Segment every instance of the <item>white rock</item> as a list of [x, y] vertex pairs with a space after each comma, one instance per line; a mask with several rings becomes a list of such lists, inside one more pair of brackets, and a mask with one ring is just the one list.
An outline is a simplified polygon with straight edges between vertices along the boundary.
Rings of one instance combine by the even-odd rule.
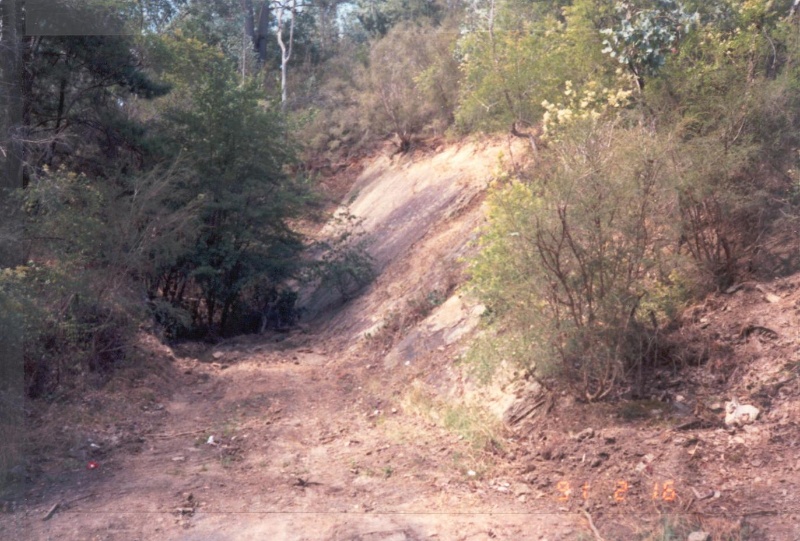
[[734, 397], [732, 401], [726, 403], [726, 411], [725, 424], [728, 426], [741, 426], [752, 423], [756, 420], [760, 412], [759, 409], [751, 405], [743, 405], [739, 404], [738, 400]]
[[706, 532], [700, 531], [691, 532], [687, 538], [687, 541], [710, 541], [710, 534]]

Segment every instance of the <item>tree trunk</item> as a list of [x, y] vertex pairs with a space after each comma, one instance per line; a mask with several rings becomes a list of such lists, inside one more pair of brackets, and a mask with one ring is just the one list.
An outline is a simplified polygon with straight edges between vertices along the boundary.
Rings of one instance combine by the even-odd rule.
[[244, 15], [244, 32], [250, 39], [253, 50], [256, 53], [259, 66], [263, 66], [267, 59], [267, 46], [269, 31], [269, 20], [270, 8], [268, 0], [261, 1], [258, 6], [254, 6], [253, 0], [241, 0], [241, 4]]
[[3, 74], [2, 91], [5, 95], [5, 106], [2, 138], [1, 143], [4, 162], [4, 174], [1, 182], [4, 189], [14, 189], [22, 187], [23, 151], [21, 132], [23, 128], [23, 74], [22, 55], [23, 39], [21, 9], [22, 0], [4, 0], [0, 5], [0, 17], [2, 21], [2, 35], [0, 39], [0, 68]]
[[52, 167], [56, 152], [58, 138], [64, 116], [65, 108], [65, 100], [67, 81], [66, 76], [61, 79], [59, 90], [59, 99], [54, 134], [50, 149], [50, 154], [48, 158], [48, 164]]
[[[293, 38], [297, 0], [281, 0], [279, 7], [277, 18], [278, 19], [277, 38], [281, 53], [281, 104], [282, 110], [285, 110], [287, 98], [287, 87], [286, 78], [288, 66], [292, 54]], [[290, 23], [288, 44], [283, 41], [283, 30], [285, 22], [283, 18], [287, 6], [289, 10], [289, 21]]]
[[22, 230], [21, 213], [10, 196], [11, 192], [23, 187], [23, 176], [24, 158], [23, 154], [24, 104], [23, 88], [24, 78], [22, 55], [24, 38], [22, 14], [22, 0], [3, 0], [0, 4], [0, 71], [2, 75], [0, 82], [0, 104], [5, 104], [0, 123], [0, 212], [3, 217], [0, 233], [0, 267], [12, 267], [23, 263], [20, 238]]
[[327, 58], [332, 54], [338, 31], [336, 24], [338, 10], [339, 0], [314, 0], [312, 4], [316, 9], [319, 15], [317, 24], [318, 24], [320, 39], [320, 54], [323, 59]]
[[262, 66], [266, 63], [267, 57], [267, 48], [269, 32], [270, 16], [270, 7], [268, 1], [261, 2], [261, 6], [259, 10], [258, 23], [255, 30], [256, 38], [254, 43], [260, 66]]
[[241, 0], [241, 4], [244, 15], [244, 30], [246, 35], [250, 38], [254, 48], [256, 43], [254, 31], [254, 13], [252, 0]]

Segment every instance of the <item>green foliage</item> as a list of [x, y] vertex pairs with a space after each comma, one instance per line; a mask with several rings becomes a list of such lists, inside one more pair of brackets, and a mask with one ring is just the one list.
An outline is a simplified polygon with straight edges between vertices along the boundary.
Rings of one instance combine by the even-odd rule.
[[76, 275], [63, 268], [58, 269], [29, 266], [19, 270], [16, 274], [3, 276], [3, 287], [17, 291], [20, 299], [18, 314], [23, 323], [25, 343], [24, 362], [25, 389], [28, 396], [50, 398], [75, 386], [86, 383], [98, 385], [104, 383], [111, 370], [125, 361], [135, 329], [135, 308], [131, 301], [101, 288], [95, 289], [98, 276], [92, 273]]
[[[490, 200], [490, 225], [482, 240], [483, 249], [472, 267], [474, 285], [485, 302], [503, 318], [514, 331], [533, 337], [531, 357], [516, 361], [524, 366], [555, 370], [572, 383], [587, 400], [604, 397], [648, 359], [645, 328], [636, 317], [642, 301], [648, 295], [648, 284], [657, 281], [670, 224], [663, 219], [675, 208], [666, 166], [667, 152], [652, 135], [638, 129], [616, 129], [608, 123], [575, 126], [554, 151], [558, 161], [551, 170], [537, 171], [539, 180], [530, 184], [515, 182], [494, 192]], [[542, 360], [556, 358], [556, 366], [543, 366]]]
[[643, 541], [678, 541], [686, 539], [694, 531], [704, 531], [709, 533], [711, 539], [717, 539], [721, 541], [745, 541], [753, 538], [753, 530], [746, 522], [725, 518], [701, 518], [682, 515], [672, 515], [666, 514], [658, 518], [656, 525], [641, 524], [636, 539]]
[[[285, 116], [273, 102], [277, 44], [272, 40], [266, 51], [242, 37], [245, 3], [237, 0], [113, 2], [107, 5], [140, 10], [146, 36], [21, 36], [18, 44], [4, 31], [5, 50], [20, 53], [21, 69], [12, 68], [11, 54], [2, 57], [5, 89], [19, 89], [17, 114], [2, 117], [7, 170], [19, 171], [7, 150], [24, 146], [28, 251], [3, 278], [4, 302], [20, 309], [9, 325], [21, 325], [33, 346], [27, 355], [29, 393], [45, 396], [78, 373], [99, 374], [120, 361], [145, 302], [168, 336], [215, 334], [291, 325], [297, 315], [292, 280], [301, 274], [303, 239], [289, 226], [303, 213], [310, 182], [298, 176], [292, 134], [302, 139], [310, 170], [337, 170], [371, 142], [391, 137], [406, 151], [416, 137], [442, 133], [453, 124], [464, 132], [539, 125], [546, 146], [530, 174], [536, 181], [512, 181], [493, 193], [491, 223], [474, 269], [476, 286], [490, 307], [507, 348], [486, 345], [485, 353], [569, 379], [586, 398], [598, 398], [627, 382], [652, 355], [650, 328], [666, 323], [697, 286], [723, 288], [750, 275], [763, 251], [763, 240], [781, 215], [796, 219], [800, 79], [796, 59], [800, 42], [790, 0], [750, 0], [611, 2], [603, 0], [477, 1], [461, 9], [439, 3], [389, 0], [361, 3], [337, 14], [337, 2], [319, 1], [298, 15], [290, 82], [294, 97]], [[348, 298], [369, 282], [375, 273], [356, 219], [346, 216], [310, 273]], [[419, 297], [405, 311], [422, 318], [434, 301]], [[492, 366], [487, 361], [479, 369], [490, 378]]]
[[712, 287], [725, 288], [747, 275], [764, 236], [789, 197], [788, 177], [773, 172], [792, 170], [797, 162], [792, 150], [798, 143], [797, 134], [799, 104], [797, 100], [798, 71], [791, 60], [798, 50], [797, 37], [790, 23], [776, 16], [775, 7], [763, 2], [747, 2], [742, 8], [711, 18], [687, 39], [679, 55], [664, 67], [661, 74], [644, 95], [659, 121], [682, 143], [674, 161], [680, 188], [683, 243], [697, 263], [703, 280]]
[[[437, 24], [440, 20], [442, 8], [438, 3], [428, 0], [355, 0], [355, 8], [348, 14], [357, 20], [361, 29], [371, 38], [383, 37], [395, 26], [404, 22], [428, 24]], [[351, 31], [357, 31], [351, 23]], [[359, 38], [358, 33], [352, 37]]]
[[126, 361], [136, 325], [144, 316], [143, 294], [130, 279], [146, 277], [152, 263], [182, 249], [182, 237], [194, 227], [193, 205], [171, 210], [168, 205], [183, 180], [178, 167], [165, 170], [158, 169], [134, 178], [120, 179], [123, 187], [92, 183], [88, 176], [64, 171], [43, 171], [19, 197], [27, 216], [28, 246], [28, 264], [15, 270], [6, 270], [3, 277], [5, 290], [13, 293], [25, 331], [25, 370], [27, 393], [32, 396], [51, 396], [59, 389], [79, 383], [82, 377], [101, 384], [112, 368]]
[[671, 0], [655, 0], [644, 4], [624, 1], [615, 3], [616, 20], [614, 26], [600, 31], [608, 37], [602, 42], [605, 46], [603, 52], [608, 54], [632, 72], [641, 88], [645, 77], [654, 74], [665, 64], [667, 55], [676, 52], [679, 41], [700, 19], [699, 13], [688, 13], [682, 3]]
[[26, 139], [27, 165], [26, 178], [36, 174], [35, 168], [45, 165], [55, 168], [63, 166], [73, 171], [86, 173], [94, 177], [112, 176], [122, 169], [132, 169], [138, 167], [146, 146], [146, 138], [139, 124], [130, 118], [130, 110], [119, 105], [135, 96], [147, 100], [166, 95], [170, 86], [156, 80], [142, 68], [141, 61], [144, 45], [129, 36], [45, 36], [39, 40], [29, 56], [25, 71], [29, 74], [23, 85], [27, 116], [27, 127], [35, 128], [36, 135]]
[[626, 107], [630, 101], [631, 91], [605, 88], [600, 89], [595, 81], [589, 81], [579, 90], [574, 88], [572, 82], [568, 80], [565, 84], [563, 95], [558, 103], [554, 103], [544, 100], [541, 104], [545, 111], [542, 117], [542, 138], [548, 141], [559, 141], [564, 133], [568, 133], [573, 130], [576, 123], [592, 124], [602, 118], [612, 116], [618, 113], [618, 109]]
[[452, 124], [458, 95], [458, 64], [453, 51], [455, 34], [448, 29], [422, 24], [400, 23], [392, 28], [385, 37], [360, 45], [351, 43], [341, 45], [341, 55], [331, 59], [321, 73], [321, 80], [312, 105], [302, 114], [297, 114], [300, 135], [308, 161], [313, 168], [341, 160], [343, 155], [357, 151], [377, 141], [392, 137], [402, 152], [409, 149], [413, 139], [422, 136], [442, 133]]
[[161, 127], [165, 137], [186, 165], [185, 181], [173, 204], [174, 209], [193, 203], [196, 207], [198, 227], [190, 235], [183, 251], [176, 251], [153, 267], [146, 277], [150, 299], [161, 298], [190, 313], [194, 327], [213, 333], [235, 332], [248, 312], [264, 312], [269, 307], [253, 305], [246, 297], [260, 289], [275, 290], [298, 270], [302, 240], [286, 223], [297, 213], [306, 198], [306, 187], [288, 174], [286, 168], [294, 158], [281, 114], [262, 98], [262, 89], [253, 81], [238, 82], [231, 65], [201, 43], [177, 39], [176, 44], [181, 50], [187, 48], [209, 67], [199, 76], [179, 63], [174, 75], [180, 79], [176, 87], [186, 92], [189, 103], [166, 102], [167, 116]]
[[365, 143], [364, 133], [360, 126], [362, 116], [359, 106], [359, 95], [368, 59], [368, 47], [350, 44], [341, 46], [341, 54], [331, 59], [321, 73], [314, 92], [314, 100], [301, 112], [296, 113], [295, 118], [297, 139], [303, 143], [304, 156], [309, 164], [319, 167], [320, 162], [338, 161], [340, 155], [356, 150]]
[[[797, 32], [787, 4], [761, 1], [679, 4], [674, 2], [618, 3], [616, 9], [587, 10], [594, 3], [575, 1], [536, 31], [510, 41], [500, 16], [493, 32], [467, 36], [462, 103], [456, 116], [462, 127], [499, 126], [516, 119], [534, 123], [540, 118], [547, 147], [526, 177], [532, 181], [498, 182], [491, 197], [490, 224], [482, 238], [482, 252], [473, 265], [473, 284], [496, 317], [494, 333], [532, 346], [519, 364], [572, 381], [583, 398], [595, 399], [640, 381], [642, 369], [665, 353], [655, 340], [655, 330], [671, 321], [687, 298], [713, 287], [723, 289], [755, 272], [765, 237], [785, 216], [793, 220], [798, 118]], [[599, 62], [596, 74], [553, 65], [546, 75], [541, 73], [549, 57], [567, 59], [577, 50], [611, 53], [629, 69], [625, 70]], [[468, 359], [486, 378], [508, 354], [488, 341]], [[580, 20], [587, 31], [579, 38], [566, 38]], [[513, 92], [517, 81], [528, 82], [528, 95]], [[505, 43], [512, 43], [529, 54], [517, 54]], [[596, 39], [608, 35], [603, 52]], [[536, 28], [528, 19], [515, 23]]]
[[524, 373], [533, 372], [536, 368], [541, 376], [549, 376], [555, 367], [541, 359], [536, 363], [530, 354], [544, 337], [536, 334], [531, 327], [522, 330], [520, 325], [522, 318], [526, 318], [527, 314], [518, 313], [515, 317], [515, 325], [504, 325], [502, 321], [494, 321], [495, 325], [489, 327], [470, 344], [470, 348], [464, 356], [462, 362], [469, 374], [477, 380], [481, 385], [488, 385], [493, 381], [498, 371], [503, 367], [510, 365], [519, 369]]
[[530, 18], [520, 17], [518, 11], [510, 11], [517, 4], [500, 4], [497, 20], [492, 19], [463, 36], [458, 45], [462, 60], [462, 76], [460, 101], [456, 116], [456, 125], [463, 131], [508, 129], [514, 121], [531, 125], [538, 124], [543, 112], [542, 100], [557, 101], [565, 82], [569, 80], [578, 88], [591, 81], [602, 86], [616, 87], [614, 67], [601, 52], [602, 48], [599, 30], [608, 7], [605, 3], [588, 0], [579, 0], [566, 7], [549, 10]]

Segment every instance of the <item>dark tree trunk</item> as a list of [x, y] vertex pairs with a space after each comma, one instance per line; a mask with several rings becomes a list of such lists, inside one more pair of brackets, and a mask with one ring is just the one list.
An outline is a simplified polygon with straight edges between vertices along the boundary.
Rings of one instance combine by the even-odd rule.
[[263, 66], [267, 59], [267, 47], [269, 31], [270, 7], [269, 2], [265, 0], [258, 3], [258, 5], [254, 6], [253, 0], [241, 0], [241, 5], [244, 12], [244, 30], [246, 35], [250, 38], [253, 49], [257, 56], [259, 66]]
[[206, 296], [207, 314], [207, 322], [209, 333], [213, 328], [214, 318], [214, 314], [216, 310], [216, 303], [212, 295], [210, 294]]
[[0, 5], [0, 17], [2, 21], [2, 35], [0, 39], [0, 67], [3, 76], [1, 92], [5, 105], [2, 139], [4, 167], [2, 185], [6, 189], [14, 189], [22, 187], [23, 151], [22, 137], [24, 104], [23, 99], [23, 69], [22, 58], [23, 38], [21, 10], [21, 0], [4, 0]]
[[268, 1], [263, 1], [259, 10], [258, 23], [256, 30], [255, 50], [258, 56], [259, 64], [261, 67], [266, 63], [267, 57], [267, 47], [269, 31], [270, 15], [270, 7]]
[[48, 161], [49, 165], [52, 165], [55, 157], [57, 141], [58, 136], [61, 129], [65, 107], [65, 101], [67, 81], [66, 77], [61, 79], [59, 89], [59, 97], [55, 127], [53, 140], [51, 144], [50, 155]]
[[255, 48], [254, 17], [252, 0], [241, 0], [241, 4], [244, 15], [244, 30], [246, 35], [250, 38], [254, 48]]
[[22, 215], [10, 195], [12, 191], [23, 187], [23, 174], [24, 160], [23, 151], [24, 111], [24, 85], [22, 0], [1, 0], [0, 5], [0, 72], [2, 76], [0, 83], [0, 150], [0, 212], [3, 217], [0, 232], [0, 267], [12, 267], [24, 263], [21, 240], [22, 226]]

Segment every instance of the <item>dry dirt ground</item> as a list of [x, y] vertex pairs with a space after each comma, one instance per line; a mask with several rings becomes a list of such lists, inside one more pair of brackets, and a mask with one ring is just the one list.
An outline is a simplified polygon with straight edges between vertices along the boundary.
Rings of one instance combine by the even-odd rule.
[[[28, 540], [429, 540], [685, 540], [691, 531], [707, 531], [713, 540], [800, 540], [800, 275], [743, 284], [686, 312], [682, 340], [693, 345], [698, 365], [667, 367], [653, 378], [648, 399], [587, 406], [530, 381], [502, 380], [483, 390], [460, 362], [479, 321], [480, 310], [461, 290], [463, 260], [482, 218], [482, 194], [500, 158], [522, 152], [502, 141], [441, 149], [433, 155], [377, 160], [366, 166], [345, 200], [380, 242], [371, 248], [381, 275], [363, 294], [345, 305], [328, 291], [304, 297], [316, 319], [288, 333], [243, 337], [214, 345], [182, 344], [170, 349], [143, 333], [139, 346], [142, 360], [105, 387], [64, 403], [32, 406], [31, 438], [38, 445], [28, 467], [29, 485], [7, 498], [0, 516], [0, 539]], [[757, 422], [737, 429], [724, 426], [724, 403], [733, 397], [762, 410]]]
[[[170, 361], [176, 369], [171, 397], [159, 397], [140, 415], [160, 418], [133, 440], [105, 454], [104, 448], [114, 446], [113, 437], [98, 426], [82, 448], [87, 455], [74, 462], [74, 472], [53, 474], [50, 481], [34, 487], [24, 505], [4, 517], [6, 539], [210, 540], [214, 539], [361, 540], [450, 539], [562, 539], [576, 529], [574, 517], [529, 514], [531, 510], [512, 494], [491, 490], [484, 480], [474, 480], [458, 467], [469, 467], [469, 445], [441, 428], [404, 413], [389, 394], [379, 402], [364, 391], [364, 382], [372, 376], [361, 359], [339, 359], [335, 351], [341, 344], [320, 342], [313, 335], [295, 334], [280, 342], [233, 344], [215, 348], [216, 361], [207, 352]], [[48, 521], [41, 520], [58, 501], [60, 506]], [[97, 460], [98, 469], [86, 469], [87, 460]]]

